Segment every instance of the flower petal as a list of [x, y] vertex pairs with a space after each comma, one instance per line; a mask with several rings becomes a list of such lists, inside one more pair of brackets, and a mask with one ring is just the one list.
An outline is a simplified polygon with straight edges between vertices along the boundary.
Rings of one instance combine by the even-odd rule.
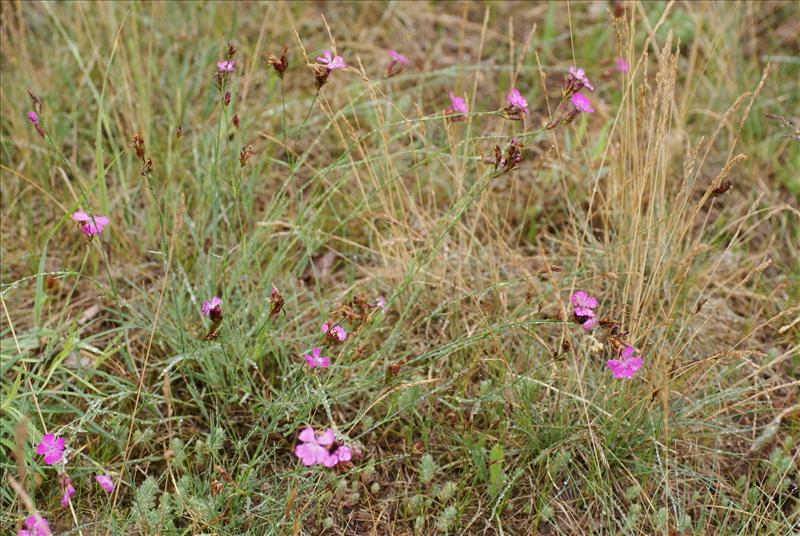
[[302, 430], [298, 436], [299, 441], [314, 443], [316, 442], [315, 434], [312, 427], [307, 427]]
[[322, 433], [317, 436], [316, 441], [318, 444], [328, 446], [332, 444], [335, 440], [335, 435], [332, 429], [328, 428]]

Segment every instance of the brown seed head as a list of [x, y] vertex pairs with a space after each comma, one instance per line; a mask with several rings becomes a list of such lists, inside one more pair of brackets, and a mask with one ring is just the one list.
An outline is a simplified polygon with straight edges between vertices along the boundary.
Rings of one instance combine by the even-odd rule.
[[271, 53], [269, 55], [268, 62], [275, 70], [280, 78], [283, 79], [287, 70], [289, 65], [288, 60], [288, 46], [284, 46], [281, 56], [277, 57]]

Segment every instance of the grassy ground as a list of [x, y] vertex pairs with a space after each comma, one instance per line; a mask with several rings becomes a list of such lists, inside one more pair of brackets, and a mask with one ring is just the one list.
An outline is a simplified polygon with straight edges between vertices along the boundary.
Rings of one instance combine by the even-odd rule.
[[[11, 3], [2, 5], [2, 347], [2, 423], [0, 427], [0, 527], [12, 534], [35, 507], [58, 534], [696, 534], [785, 535], [799, 530], [800, 373], [800, 141], [771, 113], [791, 120], [800, 108], [800, 8], [788, 3], [622, 3], [615, 22], [608, 3], [93, 4]], [[606, 366], [616, 340], [599, 327], [589, 333], [569, 321], [569, 295], [577, 288], [598, 296], [600, 317], [615, 322], [642, 354], [645, 365], [632, 380], [615, 380]], [[340, 439], [362, 450], [350, 465], [304, 468], [292, 452], [305, 425], [333, 428]], [[590, 97], [597, 111], [551, 131], [541, 129], [556, 112], [566, 69], [582, 65], [597, 88]], [[77, 490], [69, 508], [61, 509], [58, 471], [33, 452], [45, 431], [63, 436], [69, 449], [66, 468]], [[335, 318], [352, 333], [344, 344], [326, 346], [332, 366], [311, 371], [300, 357], [321, 342], [320, 323]], [[305, 55], [313, 61], [332, 41], [351, 68], [333, 72], [318, 95]], [[485, 160], [514, 136], [525, 146], [519, 168], [496, 177]], [[238, 49], [226, 107], [212, 77], [228, 40]], [[79, 208], [111, 217], [101, 236], [88, 241], [68, 217]], [[524, 124], [498, 115], [512, 85], [520, 89], [532, 108]], [[203, 340], [210, 324], [199, 307], [214, 294], [221, 296], [223, 319], [215, 339]], [[469, 121], [445, 120], [449, 90], [469, 97]], [[388, 48], [396, 48], [413, 62], [399, 76], [384, 78]], [[283, 82], [265, 61], [288, 44], [290, 67]], [[42, 139], [25, 117], [32, 105], [26, 87], [42, 99]], [[153, 169], [144, 175], [131, 138], [139, 131]], [[93, 480], [102, 471], [116, 478], [117, 490], [106, 495]], [[284, 312], [270, 316], [273, 283], [285, 299]], [[613, 70], [620, 54], [631, 64], [628, 76]], [[388, 308], [359, 307], [383, 294]], [[254, 155], [242, 167], [239, 153], [251, 144]]]

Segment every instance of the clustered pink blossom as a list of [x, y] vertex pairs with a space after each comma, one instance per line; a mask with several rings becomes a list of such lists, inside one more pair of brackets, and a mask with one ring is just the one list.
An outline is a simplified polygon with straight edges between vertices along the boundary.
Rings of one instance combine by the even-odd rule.
[[339, 325], [330, 325], [326, 322], [321, 325], [321, 331], [326, 334], [330, 332], [331, 336], [341, 342], [345, 341], [347, 337], [347, 333], [344, 328]]
[[380, 308], [382, 312], [386, 312], [387, 307], [386, 306], [386, 301], [384, 296], [383, 295], [379, 295], [376, 301], [376, 307]]
[[225, 60], [217, 62], [217, 66], [218, 72], [224, 73], [233, 72], [235, 65], [235, 60]]
[[629, 66], [625, 59], [621, 57], [618, 57], [615, 62], [616, 70], [619, 72], [623, 73], [627, 73], [629, 70]]
[[326, 49], [323, 56], [317, 57], [317, 62], [321, 64], [326, 65], [328, 70], [331, 71], [337, 69], [343, 69], [347, 67], [342, 57], [337, 55], [332, 55], [331, 51]]
[[65, 446], [64, 438], [57, 437], [53, 434], [45, 434], [36, 449], [36, 453], [43, 456], [44, 463], [48, 465], [54, 465], [60, 462], [63, 457]]
[[571, 296], [570, 300], [574, 308], [573, 312], [576, 319], [584, 329], [591, 330], [595, 325], [597, 321], [594, 309], [598, 306], [598, 302], [596, 298], [588, 295], [587, 293], [581, 290], [576, 292]]
[[26, 529], [19, 529], [16, 536], [50, 536], [53, 534], [50, 530], [48, 521], [45, 518], [39, 517], [38, 521], [36, 516], [31, 515], [26, 518], [24, 522]]
[[629, 379], [633, 377], [636, 372], [642, 367], [643, 362], [637, 350], [629, 344], [624, 349], [620, 351], [619, 359], [614, 359], [607, 361], [607, 366], [612, 372], [614, 377], [618, 379]]
[[112, 493], [114, 490], [114, 485], [113, 480], [110, 475], [102, 474], [100, 475], [96, 475], [95, 479], [100, 486], [108, 493]]
[[305, 354], [303, 357], [308, 364], [310, 368], [320, 367], [325, 368], [329, 366], [329, 358], [326, 356], [321, 356], [322, 349], [318, 347], [312, 349], [311, 354]]
[[221, 299], [215, 295], [208, 301], [203, 302], [201, 311], [204, 316], [210, 316], [213, 311], [221, 306]]
[[510, 92], [507, 96], [507, 101], [509, 105], [519, 110], [525, 114], [529, 114], [528, 104], [527, 100], [523, 97], [517, 88], [512, 88]]
[[83, 211], [79, 210], [71, 215], [71, 218], [75, 221], [82, 224], [81, 229], [84, 235], [91, 237], [101, 234], [104, 227], [109, 224], [109, 218], [102, 216], [92, 216]]
[[452, 114], [457, 113], [466, 115], [468, 112], [468, 108], [466, 100], [462, 97], [457, 96], [450, 90], [449, 96], [451, 103], [451, 107], [444, 112], [449, 115]]
[[302, 442], [295, 447], [295, 454], [305, 466], [322, 465], [329, 468], [334, 466], [341, 462], [346, 462], [352, 460], [352, 451], [350, 447], [335, 444], [335, 433], [329, 428], [320, 433], [315, 433], [312, 427], [307, 427], [300, 432], [298, 439]]

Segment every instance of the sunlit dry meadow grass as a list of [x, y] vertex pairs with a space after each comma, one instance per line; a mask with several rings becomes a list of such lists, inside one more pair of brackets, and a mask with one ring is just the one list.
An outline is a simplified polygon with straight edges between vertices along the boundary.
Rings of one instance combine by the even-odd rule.
[[[57, 534], [664, 534], [787, 535], [800, 531], [800, 130], [800, 7], [790, 2], [323, 3], [6, 3], [2, 4], [1, 330], [0, 533], [13, 534], [37, 511]], [[356, 452], [350, 464], [304, 467], [294, 454], [300, 430], [329, 428]], [[572, 64], [585, 68], [596, 89], [588, 94], [596, 111], [547, 131], [544, 127], [557, 115], [564, 77]], [[324, 345], [331, 367], [310, 369], [301, 356], [323, 343], [319, 325], [333, 319], [350, 331], [345, 343]], [[606, 366], [622, 339], [640, 349], [644, 365], [632, 379], [616, 380]], [[572, 321], [570, 295], [580, 289], [598, 297], [601, 326], [587, 332]], [[319, 93], [309, 62], [333, 47], [349, 68], [332, 71]], [[66, 464], [49, 467], [34, 451], [46, 432], [65, 438]], [[494, 147], [506, 148], [514, 136], [522, 146], [522, 162], [507, 173], [494, 173]], [[69, 216], [79, 209], [111, 219], [103, 233], [88, 240]], [[523, 122], [499, 114], [512, 86], [518, 88], [531, 107]], [[230, 42], [237, 49], [234, 68], [218, 91], [213, 76]], [[467, 98], [469, 118], [446, 117], [449, 90]], [[411, 61], [399, 74], [386, 78], [387, 49], [396, 49]], [[215, 294], [223, 300], [217, 333], [200, 306]], [[288, 45], [289, 69], [282, 80], [267, 60]], [[26, 90], [41, 98], [40, 136], [25, 114], [35, 108]], [[62, 509], [61, 470], [68, 473], [77, 492]], [[117, 488], [109, 495], [94, 481], [97, 474], [110, 474]], [[614, 69], [618, 56], [630, 64], [628, 74]]]

